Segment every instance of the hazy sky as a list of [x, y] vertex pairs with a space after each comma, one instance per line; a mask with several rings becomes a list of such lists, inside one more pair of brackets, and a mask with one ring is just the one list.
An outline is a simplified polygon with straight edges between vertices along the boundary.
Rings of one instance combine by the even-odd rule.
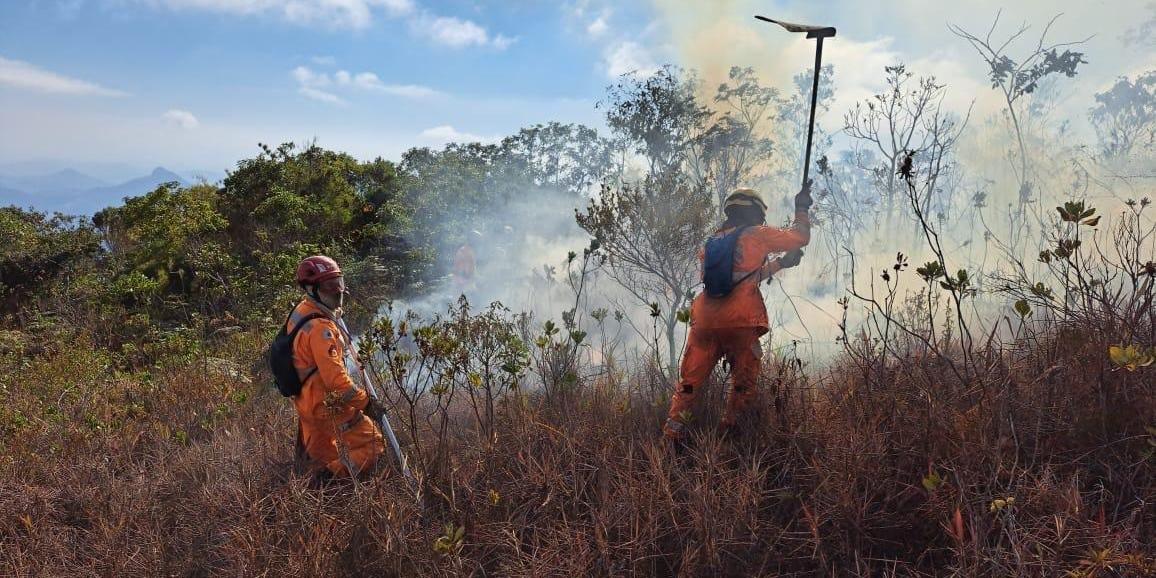
[[1088, 61], [1077, 83], [1063, 86], [1062, 111], [1079, 126], [1094, 94], [1119, 76], [1156, 68], [1156, 3], [1149, 0], [1016, 1], [748, 1], [664, 0], [629, 2], [594, 0], [3, 0], [0, 4], [0, 165], [48, 159], [69, 163], [99, 162], [220, 171], [257, 152], [256, 144], [316, 138], [321, 145], [366, 157], [396, 158], [408, 147], [465, 139], [494, 139], [530, 124], [554, 120], [601, 125], [601, 113], [594, 106], [615, 75], [668, 62], [695, 67], [712, 83], [732, 64], [754, 65], [773, 83], [781, 84], [811, 63], [811, 44], [751, 19], [754, 13], [839, 27], [839, 36], [828, 44], [825, 61], [835, 65], [838, 98], [829, 125], [837, 127], [843, 108], [878, 88], [884, 66], [901, 59], [921, 73], [933, 73], [950, 86], [949, 105], [965, 109], [972, 101], [983, 115], [996, 108], [979, 59], [966, 43], [946, 31], [948, 21], [984, 33], [1001, 7], [1004, 11], [993, 38], [1005, 38], [1025, 22], [1033, 26], [1015, 47], [1027, 48], [1052, 16], [1064, 12], [1049, 34], [1053, 40], [1091, 39], [1081, 47]]

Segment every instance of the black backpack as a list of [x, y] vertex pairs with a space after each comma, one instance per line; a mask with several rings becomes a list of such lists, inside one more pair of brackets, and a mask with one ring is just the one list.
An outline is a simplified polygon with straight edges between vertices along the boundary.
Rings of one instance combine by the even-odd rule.
[[758, 270], [752, 271], [737, 281], [733, 279], [734, 271], [735, 249], [740, 235], [747, 226], [743, 225], [724, 235], [713, 237], [707, 240], [704, 252], [704, 262], [703, 279], [706, 293], [709, 297], [718, 298], [727, 297], [737, 284], [754, 274]]
[[268, 360], [276, 388], [283, 396], [288, 397], [299, 395], [304, 382], [317, 370], [317, 366], [313, 367], [303, 379], [299, 378], [297, 371], [293, 363], [293, 346], [295, 338], [304, 325], [313, 319], [326, 317], [319, 313], [312, 313], [299, 321], [290, 332], [286, 332], [287, 319], [274, 339], [269, 349]]

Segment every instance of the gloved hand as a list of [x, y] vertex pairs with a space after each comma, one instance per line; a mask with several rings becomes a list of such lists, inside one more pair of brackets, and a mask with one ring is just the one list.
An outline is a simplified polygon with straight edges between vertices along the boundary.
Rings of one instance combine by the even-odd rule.
[[363, 411], [375, 424], [380, 422], [382, 417], [385, 413], [385, 408], [379, 401], [371, 397]]
[[781, 268], [791, 268], [799, 265], [804, 254], [801, 249], [797, 249], [788, 252], [777, 259]]
[[813, 200], [811, 196], [811, 186], [812, 182], [809, 178], [804, 184], [800, 191], [794, 198], [795, 208], [796, 212], [805, 212], [809, 210], [813, 203]]

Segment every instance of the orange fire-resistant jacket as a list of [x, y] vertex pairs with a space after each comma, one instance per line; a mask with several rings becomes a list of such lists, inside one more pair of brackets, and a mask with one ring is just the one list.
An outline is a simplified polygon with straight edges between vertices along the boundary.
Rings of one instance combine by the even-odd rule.
[[[728, 296], [714, 299], [701, 292], [693, 301], [691, 311], [691, 322], [693, 327], [701, 329], [715, 329], [749, 327], [759, 328], [763, 334], [769, 329], [767, 312], [759, 286], [765, 276], [755, 273], [738, 284]], [[768, 254], [798, 249], [808, 244], [810, 237], [810, 221], [806, 211], [797, 213], [794, 225], [787, 229], [765, 226], [750, 226], [742, 232], [736, 244], [734, 271], [736, 279], [763, 266]], [[731, 232], [732, 228], [716, 230], [715, 236]], [[699, 256], [700, 264], [704, 257], [704, 252], [700, 249]]]
[[[381, 433], [369, 418], [362, 413], [368, 402], [367, 392], [355, 386], [344, 364], [346, 342], [334, 321], [325, 317], [311, 320], [300, 330], [293, 344], [294, 365], [304, 379], [301, 394], [292, 398], [300, 418], [303, 445], [315, 468], [325, 468], [337, 475], [348, 476], [351, 468], [355, 474], [370, 471], [384, 449]], [[306, 297], [297, 305], [287, 322], [287, 332], [303, 318], [313, 313], [323, 313], [316, 303]]]

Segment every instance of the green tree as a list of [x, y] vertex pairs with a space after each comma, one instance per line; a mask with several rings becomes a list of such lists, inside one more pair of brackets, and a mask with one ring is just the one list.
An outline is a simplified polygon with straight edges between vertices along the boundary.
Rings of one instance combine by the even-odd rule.
[[357, 255], [364, 255], [382, 239], [405, 228], [408, 212], [401, 199], [396, 174], [392, 163], [379, 159], [369, 162], [361, 162], [347, 154], [329, 151], [313, 145], [299, 148], [291, 142], [274, 149], [261, 144], [261, 153], [255, 158], [240, 161], [223, 183], [221, 208], [229, 223], [229, 235], [247, 262], [255, 252], [271, 252], [294, 241], [326, 248], [346, 248]]
[[100, 249], [98, 233], [87, 220], [57, 214], [51, 217], [44, 214], [15, 207], [0, 207], [0, 246], [0, 315], [11, 315], [24, 318], [36, 304], [53, 292], [55, 288], [64, 284], [61, 276], [72, 276], [78, 268], [98, 254]]
[[[890, 232], [898, 225], [896, 218], [904, 200], [909, 200], [913, 208], [926, 215], [931, 213], [933, 208], [944, 214], [948, 208], [946, 194], [950, 192], [956, 165], [954, 150], [967, 120], [959, 118], [942, 108], [947, 86], [937, 82], [935, 76], [917, 77], [900, 63], [886, 68], [886, 89], [857, 104], [844, 116], [844, 132], [856, 141], [857, 145], [878, 154], [880, 164], [859, 166], [874, 176], [874, 184], [884, 201], [884, 218], [881, 224]], [[908, 199], [909, 189], [903, 178], [904, 170], [911, 171], [914, 161], [925, 171], [915, 198]], [[860, 160], [876, 160], [875, 155], [853, 157]]]
[[565, 124], [551, 122], [521, 129], [518, 133], [503, 139], [500, 145], [500, 162], [509, 163], [512, 172], [523, 175], [536, 186], [576, 194], [586, 192], [606, 178], [614, 178], [621, 169], [615, 162], [615, 150], [614, 143], [598, 135], [597, 130], [578, 124]]
[[1095, 95], [1096, 104], [1090, 111], [1089, 116], [1099, 138], [1101, 153], [1108, 158], [1126, 157], [1134, 152], [1156, 150], [1156, 70], [1151, 70], [1132, 78], [1122, 77], [1110, 88]]
[[[792, 185], [787, 190], [788, 195], [793, 195], [802, 173], [809, 122], [811, 95], [813, 84], [813, 69], [809, 69], [793, 76], [793, 91], [788, 95], [777, 97], [774, 133], [776, 152], [772, 165], [772, 176], [776, 182]], [[834, 67], [826, 64], [821, 70], [813, 143], [813, 152], [811, 157], [816, 164], [826, 155], [832, 144], [832, 138], [823, 128], [821, 119], [830, 108], [834, 97]], [[812, 167], [812, 174], [818, 173], [817, 167]]]
[[424, 148], [410, 149], [403, 154], [400, 166], [402, 194], [407, 211], [412, 215], [404, 235], [429, 259], [434, 259], [443, 249], [461, 244], [466, 238], [467, 232], [514, 197], [526, 194], [535, 184], [525, 169], [506, 162], [501, 147], [491, 144], [449, 144], [441, 151]]
[[261, 152], [256, 158], [242, 160], [223, 182], [218, 207], [229, 223], [226, 230], [231, 253], [251, 276], [244, 285], [253, 304], [276, 301], [296, 291], [291, 281], [296, 262], [311, 253], [328, 253], [342, 262], [363, 303], [372, 304], [422, 273], [422, 262], [406, 239], [414, 218], [413, 209], [402, 194], [400, 177], [393, 163], [379, 158], [365, 163], [347, 155], [311, 145], [303, 147], [288, 142], [274, 149], [260, 144]]
[[633, 150], [644, 158], [650, 175], [664, 174], [672, 170], [681, 169], [691, 153], [696, 139], [701, 135], [712, 114], [708, 108], [699, 103], [696, 97], [697, 81], [694, 75], [672, 66], [666, 66], [650, 76], [642, 78], [632, 75], [624, 75], [619, 82], [608, 89], [607, 99], [598, 105], [605, 108], [607, 123], [613, 132], [624, 139]]
[[165, 183], [146, 195], [127, 199], [122, 207], [104, 209], [94, 216], [94, 223], [102, 232], [111, 261], [127, 271], [139, 272], [155, 280], [167, 292], [188, 295], [212, 289], [220, 294], [229, 284], [225, 277], [237, 266], [228, 253], [227, 241], [223, 235], [229, 223], [217, 209], [217, 189], [207, 184], [182, 189], [177, 183]]
[[578, 197], [607, 178], [617, 179], [613, 143], [599, 136], [597, 132], [583, 125], [550, 123], [525, 128], [495, 144], [470, 143], [464, 144], [451, 143], [440, 150], [417, 148], [406, 151], [399, 166], [400, 184], [404, 206], [411, 216], [403, 233], [428, 261], [446, 258], [450, 249], [467, 242], [470, 231], [485, 231], [492, 222], [504, 222], [503, 211], [509, 202], [560, 194]]
[[651, 306], [653, 314], [661, 321], [667, 346], [667, 360], [672, 370], [677, 360], [677, 326], [679, 313], [688, 306], [695, 286], [699, 283], [698, 243], [707, 236], [714, 222], [714, 206], [711, 193], [672, 170], [666, 174], [648, 177], [640, 186], [625, 186], [619, 189], [604, 188], [599, 196], [590, 200], [586, 210], [576, 214], [578, 224], [598, 241], [598, 252], [605, 257], [605, 264], [611, 278], [640, 304]]
[[999, 91], [1006, 105], [1005, 110], [1018, 145], [1018, 154], [1014, 160], [1019, 182], [1019, 211], [1017, 216], [1022, 224], [1027, 204], [1033, 202], [1034, 185], [1027, 145], [1029, 134], [1027, 123], [1030, 107], [1024, 108], [1025, 104], [1046, 79], [1062, 76], [1071, 78], [1076, 75], [1080, 64], [1085, 64], [1084, 53], [1074, 51], [1067, 47], [1088, 41], [1050, 43], [1047, 39], [1049, 32], [1059, 15], [1052, 18], [1044, 28], [1036, 44], [1017, 58], [1008, 55], [1009, 46], [1031, 28], [1026, 23], [1003, 41], [993, 40], [992, 36], [1001, 16], [998, 12], [992, 26], [982, 39], [956, 25], [949, 25], [949, 29], [973, 47], [987, 66], [992, 89]]
[[714, 100], [719, 109], [705, 125], [702, 132], [692, 141], [692, 152], [687, 159], [687, 168], [697, 181], [703, 183], [715, 196], [720, 207], [727, 194], [742, 184], [749, 184], [760, 176], [755, 171], [764, 169], [773, 152], [772, 140], [766, 136], [765, 121], [769, 120], [779, 93], [773, 88], [761, 86], [753, 69], [735, 66], [729, 72], [728, 81], [718, 87]]

